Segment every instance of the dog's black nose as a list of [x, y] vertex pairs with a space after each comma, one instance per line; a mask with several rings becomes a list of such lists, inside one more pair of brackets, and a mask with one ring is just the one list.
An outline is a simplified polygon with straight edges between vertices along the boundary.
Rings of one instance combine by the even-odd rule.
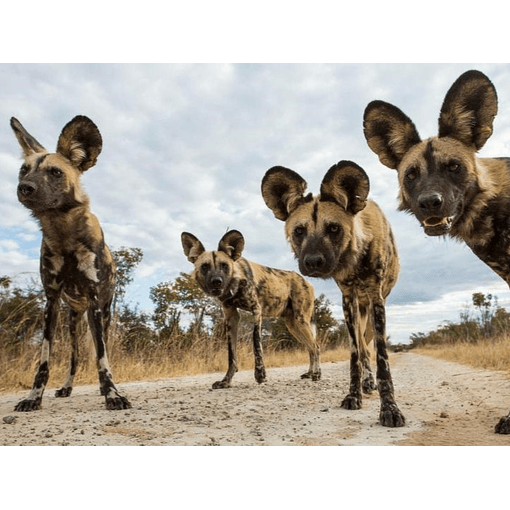
[[321, 253], [315, 254], [306, 255], [303, 262], [306, 270], [311, 271], [319, 271], [325, 267], [326, 261], [325, 257]]
[[443, 203], [443, 198], [439, 193], [435, 192], [430, 192], [432, 193], [423, 194], [419, 196], [418, 200], [419, 206], [422, 210], [431, 212], [438, 211], [442, 207]]
[[25, 196], [29, 196], [33, 194], [36, 190], [36, 186], [34, 184], [28, 183], [20, 183], [18, 187], [18, 191], [21, 195]]
[[211, 279], [210, 283], [211, 287], [215, 288], [219, 288], [221, 287], [223, 282], [221, 278], [219, 277], [215, 277]]

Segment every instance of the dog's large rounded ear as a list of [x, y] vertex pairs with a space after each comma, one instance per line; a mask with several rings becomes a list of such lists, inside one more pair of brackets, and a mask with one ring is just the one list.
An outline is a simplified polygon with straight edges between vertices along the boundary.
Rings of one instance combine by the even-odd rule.
[[267, 171], [262, 181], [261, 188], [263, 198], [266, 204], [273, 212], [276, 218], [285, 222], [292, 211], [297, 207], [304, 197], [307, 184], [305, 180], [295, 172], [287, 168], [279, 166], [275, 166]]
[[390, 168], [397, 169], [401, 161], [410, 148], [421, 141], [419, 134], [413, 122], [398, 108], [383, 101], [377, 100], [369, 103], [365, 110], [363, 123], [364, 133], [367, 142], [372, 151], [377, 154], [381, 163]]
[[356, 214], [365, 208], [369, 192], [370, 186], [369, 179], [365, 171], [355, 163], [348, 161], [340, 161], [327, 172], [322, 182], [320, 192], [320, 201], [333, 201], [351, 213]]
[[47, 151], [33, 136], [28, 133], [22, 125], [16, 118], [12, 117], [10, 120], [10, 124], [19, 143], [22, 149], [23, 153], [25, 157], [32, 155], [35, 153], [46, 153]]
[[222, 251], [235, 261], [240, 258], [244, 248], [245, 243], [243, 235], [239, 231], [235, 230], [230, 230], [225, 234], [219, 242], [218, 247], [218, 251]]
[[187, 258], [191, 263], [195, 263], [198, 258], [205, 250], [204, 246], [202, 244], [193, 234], [186, 232], [182, 232], [181, 237], [181, 241], [184, 253]]
[[469, 147], [473, 147], [477, 151], [481, 149], [493, 131], [493, 121], [498, 111], [498, 102], [495, 87], [483, 73], [472, 69], [463, 74], [456, 80], [447, 93], [441, 109], [439, 120], [439, 137], [453, 137]]
[[76, 116], [64, 127], [60, 135], [57, 146], [57, 152], [70, 160], [73, 165], [77, 167], [80, 171], [85, 171], [95, 165], [98, 157], [102, 149], [102, 137], [96, 125], [87, 116]]

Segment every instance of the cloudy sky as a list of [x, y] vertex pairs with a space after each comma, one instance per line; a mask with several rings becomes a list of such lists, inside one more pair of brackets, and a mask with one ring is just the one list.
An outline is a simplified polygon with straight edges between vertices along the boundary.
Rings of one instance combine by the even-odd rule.
[[[268, 168], [278, 164], [293, 169], [307, 179], [309, 191], [317, 193], [324, 173], [342, 158], [355, 161], [367, 171], [371, 181], [371, 198], [378, 202], [392, 224], [398, 243], [402, 268], [400, 278], [388, 301], [388, 332], [392, 342], [407, 342], [411, 333], [429, 331], [445, 321], [456, 321], [474, 292], [493, 293], [501, 305], [510, 306], [510, 295], [505, 284], [463, 245], [450, 240], [426, 237], [415, 219], [397, 210], [397, 173], [381, 165], [366, 143], [362, 131], [363, 110], [372, 99], [383, 99], [400, 107], [415, 123], [422, 138], [436, 134], [438, 113], [447, 89], [462, 72], [475, 68], [487, 74], [496, 86], [499, 98], [499, 113], [494, 122], [494, 134], [479, 154], [486, 157], [510, 155], [510, 64], [460, 64], [0, 64], [0, 273], [21, 281], [27, 274], [37, 276], [40, 232], [30, 213], [17, 202], [16, 191], [21, 151], [8, 123], [13, 115], [48, 149], [54, 150], [62, 127], [77, 114], [87, 115], [98, 125], [103, 137], [103, 150], [96, 166], [86, 172], [82, 181], [91, 199], [92, 209], [101, 221], [109, 245], [115, 250], [122, 246], [143, 248], [144, 258], [126, 297], [141, 309], [151, 310], [150, 287], [193, 269], [182, 253], [180, 232], [191, 231], [211, 250], [228, 228], [241, 230], [246, 239], [245, 257], [277, 268], [298, 269], [283, 235], [283, 226], [265, 205], [260, 194], [260, 181]], [[312, 280], [318, 294], [324, 292], [341, 318], [340, 293], [333, 281]]]

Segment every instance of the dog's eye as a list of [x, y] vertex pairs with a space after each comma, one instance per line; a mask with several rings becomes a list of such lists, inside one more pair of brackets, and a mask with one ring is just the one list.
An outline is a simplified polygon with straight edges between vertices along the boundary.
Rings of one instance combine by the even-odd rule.
[[220, 264], [220, 270], [225, 273], [227, 273], [229, 269], [229, 268], [228, 264], [223, 262], [223, 263]]
[[415, 167], [411, 167], [406, 173], [405, 176], [406, 180], [411, 181], [415, 180], [418, 176], [418, 171]]
[[299, 226], [295, 228], [293, 232], [296, 237], [301, 237], [305, 235], [306, 231], [305, 227], [301, 226]]
[[200, 270], [202, 274], [205, 274], [210, 270], [211, 266], [209, 263], [205, 263], [200, 266]]
[[330, 223], [332, 224], [327, 225], [327, 233], [330, 234], [335, 235], [339, 234], [341, 229], [340, 225], [334, 223]]
[[455, 173], [459, 171], [460, 169], [460, 164], [454, 161], [451, 161], [447, 166], [448, 170], [453, 173]]
[[59, 169], [55, 167], [52, 167], [48, 170], [51, 175], [55, 177], [60, 178], [63, 174], [62, 170]]
[[26, 175], [28, 173], [29, 169], [30, 168], [26, 165], [22, 165], [20, 169], [19, 175], [22, 177]]

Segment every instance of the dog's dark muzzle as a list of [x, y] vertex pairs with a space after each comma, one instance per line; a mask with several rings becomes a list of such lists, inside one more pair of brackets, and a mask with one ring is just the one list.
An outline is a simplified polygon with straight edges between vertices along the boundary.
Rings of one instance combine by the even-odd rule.
[[23, 198], [28, 198], [32, 196], [37, 190], [37, 186], [35, 184], [27, 182], [23, 182], [18, 185], [18, 197]]
[[211, 278], [208, 282], [208, 288], [211, 295], [216, 296], [221, 295], [221, 294], [223, 290], [224, 282], [222, 278], [218, 276], [216, 276]]

